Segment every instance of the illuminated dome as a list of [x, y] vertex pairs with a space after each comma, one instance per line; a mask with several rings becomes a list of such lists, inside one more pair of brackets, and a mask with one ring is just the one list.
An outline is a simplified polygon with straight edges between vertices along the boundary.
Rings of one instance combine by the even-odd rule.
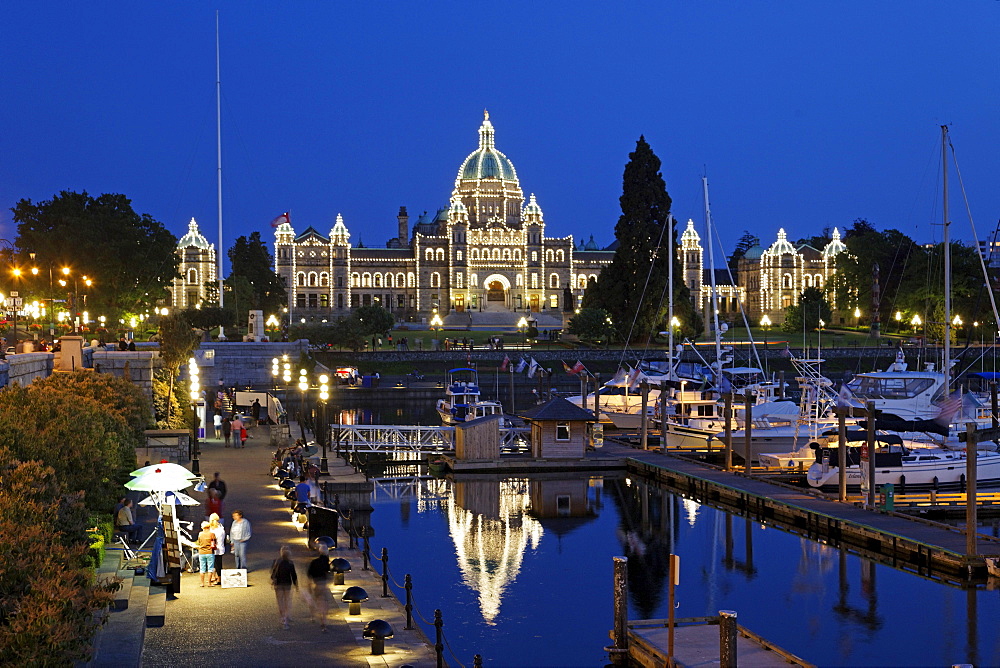
[[510, 160], [501, 152], [495, 148], [494, 139], [494, 129], [490, 121], [488, 112], [484, 112], [484, 120], [479, 130], [479, 148], [466, 158], [459, 170], [458, 180], [472, 180], [491, 179], [517, 181], [516, 172]]
[[822, 251], [824, 257], [829, 258], [834, 256], [839, 253], [847, 250], [846, 245], [842, 242], [840, 233], [838, 228], [834, 228], [831, 240]]
[[766, 252], [772, 255], [784, 255], [782, 254], [796, 255], [797, 251], [787, 239], [787, 235], [784, 229], [782, 227], [778, 232], [777, 239]]
[[178, 248], [195, 247], [204, 250], [212, 249], [212, 245], [200, 232], [196, 221], [193, 217], [189, 223], [188, 232], [182, 237], [178, 243]]

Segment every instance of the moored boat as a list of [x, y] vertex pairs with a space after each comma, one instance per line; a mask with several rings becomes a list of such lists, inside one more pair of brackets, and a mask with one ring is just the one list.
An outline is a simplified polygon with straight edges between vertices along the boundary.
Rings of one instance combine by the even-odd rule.
[[454, 424], [492, 415], [503, 415], [503, 409], [501, 403], [497, 401], [481, 399], [481, 391], [478, 380], [478, 373], [476, 369], [464, 367], [448, 370], [448, 382], [445, 389], [446, 397], [438, 400], [436, 404], [436, 409], [444, 424]]

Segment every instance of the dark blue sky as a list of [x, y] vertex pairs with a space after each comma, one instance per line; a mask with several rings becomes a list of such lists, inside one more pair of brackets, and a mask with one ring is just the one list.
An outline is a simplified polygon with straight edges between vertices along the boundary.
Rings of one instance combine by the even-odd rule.
[[[225, 243], [257, 229], [271, 242], [270, 220], [289, 209], [297, 231], [311, 225], [326, 233], [341, 211], [355, 241], [378, 246], [395, 233], [395, 213], [404, 204], [412, 215], [446, 205], [461, 161], [475, 148], [483, 108], [490, 109], [498, 148], [512, 159], [526, 195], [535, 192], [552, 236], [593, 234], [602, 245], [612, 242], [623, 166], [641, 133], [660, 157], [676, 216], [703, 224], [700, 176], [708, 169], [713, 212], [727, 255], [745, 228], [769, 244], [782, 226], [794, 240], [864, 216], [879, 228], [897, 227], [921, 242], [941, 239], [939, 124], [949, 124], [981, 238], [991, 233], [1000, 214], [997, 44], [1000, 2], [647, 2], [221, 3]], [[192, 215], [215, 242], [215, 7], [201, 2], [143, 3], [0, 2], [0, 237], [14, 238], [9, 209], [19, 198], [47, 199], [62, 189], [123, 193], [180, 237]], [[952, 205], [955, 237], [972, 239], [956, 183]]]

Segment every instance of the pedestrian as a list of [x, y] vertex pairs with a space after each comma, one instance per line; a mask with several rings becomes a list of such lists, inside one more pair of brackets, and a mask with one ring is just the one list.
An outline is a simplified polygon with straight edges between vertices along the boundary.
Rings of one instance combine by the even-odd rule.
[[235, 446], [239, 439], [241, 431], [243, 428], [243, 422], [239, 414], [234, 414], [232, 421], [232, 428], [234, 436], [233, 445]]
[[211, 490], [214, 489], [218, 491], [220, 500], [224, 500], [227, 493], [227, 487], [225, 482], [220, 477], [220, 473], [215, 471], [213, 480], [208, 483], [207, 488]]
[[226, 536], [226, 532], [220, 518], [219, 514], [214, 513], [209, 517], [210, 529], [215, 537], [214, 562], [214, 572], [210, 580], [211, 585], [217, 586], [221, 584], [221, 571], [223, 567], [223, 558], [226, 552], [225, 542]]
[[206, 500], [205, 518], [209, 517], [213, 514], [222, 515], [223, 504], [222, 500], [217, 489], [208, 489], [208, 497]]
[[319, 555], [311, 561], [307, 570], [307, 575], [309, 579], [310, 593], [312, 601], [312, 616], [319, 621], [323, 633], [327, 632], [327, 619], [332, 600], [331, 593], [327, 581], [331, 569], [328, 549], [327, 545], [319, 545], [317, 549]]
[[282, 546], [279, 553], [279, 558], [273, 562], [270, 575], [272, 584], [275, 590], [276, 599], [279, 613], [284, 629], [288, 629], [290, 620], [291, 589], [293, 585], [298, 589], [297, 573], [294, 564], [290, 558], [290, 549], [286, 546]]
[[215, 412], [213, 418], [214, 430], [216, 439], [222, 439], [222, 417], [219, 412]]
[[140, 527], [134, 522], [134, 518], [132, 512], [132, 505], [133, 503], [131, 499], [126, 498], [122, 500], [122, 505], [116, 516], [116, 526], [117, 530], [126, 534], [127, 540], [134, 543], [138, 541], [138, 534]]
[[246, 553], [247, 541], [252, 537], [252, 528], [250, 522], [245, 519], [241, 510], [234, 510], [232, 514], [233, 521], [230, 528], [230, 540], [233, 548], [233, 552], [235, 560], [235, 568], [249, 570], [246, 558]]
[[260, 418], [261, 410], [261, 405], [259, 399], [255, 399], [251, 407], [251, 415], [253, 419], [255, 424], [259, 422]]
[[299, 476], [299, 483], [295, 486], [296, 497], [296, 501], [307, 506], [311, 505], [310, 496], [311, 489], [308, 480], [307, 475], [304, 473]]
[[130, 340], [129, 340], [127, 348], [128, 351], [136, 351], [136, 347], [134, 339]]
[[373, 387], [377, 388], [379, 387], [380, 379], [380, 373], [376, 370], [373, 375]]
[[214, 563], [215, 535], [211, 530], [209, 521], [203, 521], [201, 524], [201, 531], [198, 535], [197, 539], [199, 562], [200, 578], [201, 582], [200, 587], [206, 587], [206, 575], [209, 575], [209, 586], [211, 586], [211, 579], [214, 573]]
[[118, 351], [128, 351], [128, 344], [124, 336], [121, 336], [118, 343]]
[[242, 426], [240, 430], [240, 447], [245, 449], [245, 444], [249, 436], [248, 431], [245, 426]]
[[223, 418], [221, 426], [226, 448], [229, 448], [231, 439], [232, 431], [232, 422], [228, 416]]

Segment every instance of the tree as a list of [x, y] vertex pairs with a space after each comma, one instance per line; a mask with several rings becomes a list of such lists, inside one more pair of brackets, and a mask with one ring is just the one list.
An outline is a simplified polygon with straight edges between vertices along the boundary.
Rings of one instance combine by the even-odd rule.
[[392, 328], [395, 322], [394, 318], [390, 312], [380, 306], [373, 305], [356, 308], [349, 318], [356, 320], [360, 326], [360, 330], [364, 336], [381, 336], [387, 334]]
[[226, 327], [235, 325], [234, 312], [226, 308], [220, 308], [216, 306], [207, 306], [200, 308], [188, 309], [183, 312], [183, 317], [189, 322], [191, 327], [206, 332], [218, 327]]
[[597, 341], [606, 341], [614, 332], [609, 313], [605, 309], [589, 307], [582, 309], [570, 319], [568, 328], [570, 333], [576, 335], [582, 340]]
[[168, 375], [168, 385], [166, 397], [159, 397], [165, 410], [166, 414], [158, 414], [158, 418], [165, 420], [168, 424], [172, 424], [174, 414], [172, 410], [174, 390], [174, 381], [178, 375], [182, 365], [188, 361], [194, 351], [199, 345], [199, 337], [192, 327], [184, 312], [176, 312], [161, 318], [158, 335], [160, 355], [164, 369]]
[[666, 230], [671, 204], [660, 169], [661, 163], [644, 138], [640, 137], [623, 172], [623, 188], [620, 204], [622, 212], [615, 229], [618, 246], [610, 264], [603, 270], [595, 283], [589, 286], [584, 296], [583, 307], [604, 309], [609, 313], [619, 337], [645, 341], [662, 329], [667, 308], [664, 299], [668, 274], [668, 262], [675, 262], [674, 306], [685, 330], [692, 332], [700, 330], [701, 320], [694, 308], [676, 265], [676, 259], [668, 256], [666, 234], [676, 234], [676, 229]]
[[[255, 231], [249, 237], [239, 236], [234, 245], [227, 254], [232, 264], [232, 271], [227, 283], [237, 284], [234, 278], [238, 277], [246, 281], [250, 288], [249, 295], [249, 303], [239, 302], [238, 307], [244, 310], [262, 310], [269, 313], [276, 312], [285, 304], [286, 290], [281, 280], [273, 270], [273, 259], [266, 245], [261, 239], [260, 233]], [[237, 311], [237, 322], [240, 315]]]
[[820, 289], [813, 287], [804, 289], [799, 298], [798, 303], [786, 309], [786, 315], [782, 327], [782, 331], [791, 334], [814, 330], [820, 327], [821, 320], [825, 323], [831, 323], [831, 308]]
[[743, 235], [739, 239], [733, 252], [728, 259], [728, 265], [731, 272], [735, 275], [738, 267], [739, 260], [743, 258], [748, 250], [760, 243], [759, 238], [748, 231], [744, 231]]
[[[71, 271], [65, 291], [84, 290], [83, 275], [94, 283], [87, 295], [88, 310], [115, 317], [123, 311], [141, 312], [166, 297], [168, 289], [176, 276], [179, 261], [176, 252], [177, 238], [147, 214], [138, 214], [133, 210], [130, 199], [120, 194], [104, 194], [94, 199], [86, 192], [62, 191], [50, 200], [37, 203], [22, 198], [12, 210], [17, 227], [17, 246], [24, 254], [35, 253], [34, 261], [39, 268], [47, 267], [61, 278], [61, 267], [69, 267]], [[82, 300], [76, 295], [76, 311], [82, 311]], [[47, 293], [49, 289], [46, 275], [45, 286], [38, 291]]]

